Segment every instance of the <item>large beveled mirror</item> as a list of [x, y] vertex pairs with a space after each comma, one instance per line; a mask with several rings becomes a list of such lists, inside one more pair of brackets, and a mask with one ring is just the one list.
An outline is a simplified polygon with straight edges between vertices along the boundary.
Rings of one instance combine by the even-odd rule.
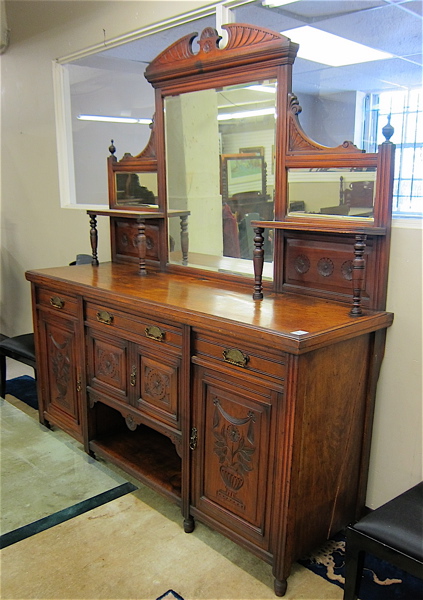
[[[164, 103], [168, 209], [189, 210], [190, 215], [188, 220], [189, 244], [188, 265], [211, 270], [253, 276], [252, 260], [254, 231], [249, 223], [254, 219], [273, 219], [275, 175], [274, 163], [276, 104], [276, 80], [270, 79], [190, 92], [166, 97]], [[169, 219], [170, 252], [169, 259], [170, 264], [184, 264], [176, 220]], [[266, 241], [266, 276], [271, 278], [273, 250], [270, 235]]]

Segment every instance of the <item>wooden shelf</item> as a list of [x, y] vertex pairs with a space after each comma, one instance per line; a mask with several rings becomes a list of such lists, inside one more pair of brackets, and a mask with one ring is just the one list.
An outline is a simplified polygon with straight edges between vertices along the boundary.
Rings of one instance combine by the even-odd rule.
[[91, 216], [123, 217], [137, 219], [143, 219], [164, 218], [165, 215], [164, 212], [159, 211], [155, 208], [140, 207], [140, 210], [126, 209], [111, 209], [87, 210], [87, 214]]
[[125, 427], [104, 435], [89, 442], [90, 450], [99, 456], [109, 461], [139, 480], [179, 504], [181, 496], [181, 459], [177, 454], [174, 446], [168, 438], [144, 425], [139, 425], [135, 431], [131, 431]]
[[316, 232], [342, 234], [363, 234], [379, 236], [386, 235], [387, 230], [386, 227], [377, 227], [371, 224], [363, 223], [357, 223], [352, 221], [344, 222], [339, 222], [333, 223], [326, 221], [319, 223], [315, 220], [311, 221], [309, 220], [304, 222], [294, 221], [251, 221], [252, 227], [257, 227], [298, 231]]

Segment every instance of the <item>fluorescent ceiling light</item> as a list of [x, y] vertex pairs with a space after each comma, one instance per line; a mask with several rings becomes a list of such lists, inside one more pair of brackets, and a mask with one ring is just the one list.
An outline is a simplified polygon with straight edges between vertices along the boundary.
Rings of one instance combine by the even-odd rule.
[[276, 87], [267, 86], [257, 84], [259, 85], [250, 85], [245, 88], [246, 89], [262, 92], [269, 93], [273, 93], [273, 95], [276, 91]]
[[144, 119], [140, 118], [140, 119], [128, 117], [109, 116], [95, 115], [90, 115], [82, 114], [78, 115], [77, 119], [81, 120], [101, 122], [127, 123], [134, 124], [144, 124], [149, 125], [153, 121], [150, 119]]
[[282, 6], [284, 5], [293, 3], [299, 1], [297, 0], [263, 0], [262, 3], [263, 6], [276, 7]]
[[263, 109], [247, 111], [243, 111], [235, 113], [227, 113], [219, 114], [217, 118], [218, 121], [247, 118], [260, 116], [271, 115], [275, 115], [275, 108], [266, 108], [268, 109]]
[[392, 58], [394, 56], [386, 52], [380, 51], [321, 30], [308, 26], [300, 27], [281, 32], [281, 33], [300, 45], [298, 53], [298, 57], [330, 66], [336, 67]]

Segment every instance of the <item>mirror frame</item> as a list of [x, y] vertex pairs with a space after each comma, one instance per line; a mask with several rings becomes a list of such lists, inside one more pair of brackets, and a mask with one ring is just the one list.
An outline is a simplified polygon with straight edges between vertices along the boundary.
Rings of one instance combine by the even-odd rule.
[[[213, 28], [205, 28], [198, 41], [199, 50], [194, 52], [193, 43], [198, 33], [189, 34], [168, 47], [151, 62], [145, 72], [145, 77], [156, 89], [156, 112], [159, 197], [163, 200], [164, 210], [167, 215], [165, 116], [165, 99], [169, 96], [275, 78], [277, 84], [276, 103], [274, 220], [250, 222], [254, 232], [253, 264], [254, 268], [254, 299], [262, 299], [265, 286], [275, 292], [292, 292], [330, 298], [342, 302], [348, 302], [354, 297], [355, 315], [363, 314], [359, 308], [361, 289], [366, 289], [365, 301], [370, 308], [383, 309], [386, 303], [395, 147], [390, 141], [393, 131], [389, 123], [381, 130], [387, 140], [380, 145], [377, 153], [367, 154], [348, 141], [336, 147], [325, 147], [312, 140], [303, 130], [298, 119], [301, 109], [297, 98], [292, 92], [292, 67], [299, 46], [279, 33], [249, 24], [234, 23], [223, 26], [229, 40], [223, 48], [218, 47], [221, 38]], [[376, 169], [377, 175], [373, 219], [348, 219], [309, 215], [305, 217], [288, 214], [288, 191], [287, 172], [288, 168], [324, 169], [329, 167]], [[331, 242], [341, 245], [346, 262], [350, 261], [349, 243], [354, 257], [354, 290], [347, 291], [343, 282], [340, 288], [336, 280], [342, 277], [337, 270], [335, 279], [324, 278], [313, 270], [313, 280], [308, 282], [300, 278], [294, 284], [286, 278], [293, 259], [288, 246], [293, 242], [302, 244], [305, 239], [319, 246], [325, 254], [332, 252]], [[273, 282], [263, 282], [263, 269], [265, 261], [265, 234], [268, 230], [272, 230], [273, 258]], [[204, 276], [245, 282], [245, 277], [239, 277], [226, 271], [219, 273], [204, 269]], [[371, 255], [368, 278], [361, 262], [362, 245], [365, 238], [369, 238], [368, 251]], [[192, 267], [169, 264], [168, 219], [164, 226], [168, 262], [165, 269], [176, 272]], [[201, 266], [191, 268], [198, 274]]]
[[284, 221], [291, 224], [302, 223], [312, 228], [336, 226], [337, 223], [340, 229], [353, 231], [359, 224], [360, 218], [354, 217], [345, 217], [325, 219], [323, 215], [295, 215], [289, 212], [288, 185], [288, 169], [293, 168], [316, 169], [340, 168], [376, 171], [376, 176], [373, 209], [373, 219], [366, 218], [362, 219], [363, 226], [378, 228], [389, 228], [391, 219], [392, 200], [393, 164], [395, 147], [389, 140], [393, 132], [385, 127], [383, 131], [386, 140], [379, 147], [377, 153], [368, 153], [358, 148], [350, 141], [345, 141], [337, 147], [327, 147], [319, 144], [310, 139], [301, 127], [298, 117], [302, 110], [297, 98], [294, 94], [289, 93], [288, 97], [287, 134], [287, 150], [282, 159], [282, 167], [285, 172], [283, 180], [284, 190], [282, 196], [283, 201], [279, 212], [275, 211], [276, 220]]
[[138, 155], [133, 156], [129, 153], [125, 153], [121, 160], [117, 160], [115, 155], [116, 149], [114, 145], [114, 140], [111, 140], [111, 144], [109, 147], [110, 155], [107, 160], [108, 180], [109, 205], [110, 209], [119, 210], [142, 211], [147, 211], [160, 212], [162, 209], [162, 204], [160, 200], [160, 195], [158, 192], [157, 206], [149, 207], [141, 204], [137, 205], [118, 202], [117, 195], [116, 175], [122, 173], [154, 173], [158, 174], [158, 165], [155, 140], [156, 142], [154, 118], [151, 125], [151, 132], [149, 140], [145, 148]]
[[[156, 118], [159, 194], [167, 208], [165, 119], [164, 115], [165, 101], [167, 97], [209, 89], [221, 89], [222, 87], [248, 83], [261, 80], [277, 80], [277, 89], [275, 103], [277, 117], [275, 131], [275, 149], [281, 146], [282, 131], [277, 121], [285, 122], [287, 111], [286, 94], [291, 91], [292, 67], [299, 46], [279, 33], [250, 24], [232, 23], [222, 26], [227, 34], [228, 41], [222, 49], [219, 45], [221, 38], [215, 29], [207, 28], [202, 32], [198, 40], [199, 51], [193, 52], [193, 42], [198, 36], [197, 32], [187, 35], [168, 47], [151, 62], [145, 72], [145, 77], [156, 90]], [[225, 268], [225, 273], [207, 270], [207, 276], [212, 276], [245, 280], [245, 276], [231, 273]], [[275, 161], [275, 189], [280, 188], [279, 175]], [[179, 270], [182, 266], [168, 263], [168, 270]], [[193, 268], [197, 274], [201, 269], [200, 265]], [[260, 152], [253, 152], [254, 157], [260, 156]], [[168, 233], [166, 233], [166, 243], [168, 244]], [[251, 277], [254, 269], [251, 264]]]

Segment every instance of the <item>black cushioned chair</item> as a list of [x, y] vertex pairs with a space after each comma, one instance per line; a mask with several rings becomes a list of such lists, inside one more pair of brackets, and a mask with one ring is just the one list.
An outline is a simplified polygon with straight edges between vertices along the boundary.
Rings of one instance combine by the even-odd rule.
[[353, 525], [347, 527], [344, 600], [357, 600], [363, 569], [364, 554], [369, 553], [407, 572], [415, 577], [423, 579], [423, 481], [372, 512]]
[[34, 341], [34, 333], [31, 333], [3, 339], [0, 343], [0, 396], [4, 399], [6, 391], [6, 357], [8, 357], [32, 367], [36, 378], [36, 363]]

